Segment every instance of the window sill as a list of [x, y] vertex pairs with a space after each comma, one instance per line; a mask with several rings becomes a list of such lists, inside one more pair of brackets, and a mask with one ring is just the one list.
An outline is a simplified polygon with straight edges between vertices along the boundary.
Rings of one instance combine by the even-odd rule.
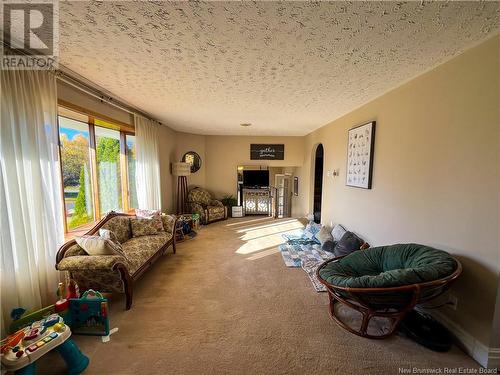
[[92, 222], [78, 227], [66, 233], [64, 237], [66, 242], [71, 240], [78, 236], [81, 236], [88, 232], [97, 222]]

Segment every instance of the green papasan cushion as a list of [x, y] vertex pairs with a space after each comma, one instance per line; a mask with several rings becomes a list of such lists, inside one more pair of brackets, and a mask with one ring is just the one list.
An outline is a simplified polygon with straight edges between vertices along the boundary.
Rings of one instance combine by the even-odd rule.
[[330, 263], [320, 270], [321, 278], [333, 285], [342, 287], [363, 288], [373, 288], [394, 287], [437, 280], [452, 274], [457, 267], [456, 261], [447, 252], [418, 244], [398, 244], [395, 245], [376, 247], [365, 250], [356, 251], [337, 261]]

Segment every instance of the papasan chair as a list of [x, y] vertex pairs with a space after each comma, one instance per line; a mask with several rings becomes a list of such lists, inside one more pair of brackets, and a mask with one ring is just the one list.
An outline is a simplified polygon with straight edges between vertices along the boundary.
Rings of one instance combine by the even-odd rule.
[[[418, 244], [398, 244], [356, 251], [348, 255], [331, 259], [320, 265], [317, 271], [317, 276], [320, 282], [326, 286], [330, 302], [330, 315], [340, 326], [357, 335], [370, 338], [384, 338], [393, 334], [401, 321], [416, 305], [432, 300], [446, 291], [454, 280], [460, 275], [462, 268], [460, 262], [445, 251]], [[362, 320], [359, 329], [354, 328], [341, 320], [336, 311], [336, 306], [339, 303], [361, 312]], [[386, 318], [390, 323], [389, 329], [379, 334], [368, 333], [368, 328], [370, 321], [373, 317]]]

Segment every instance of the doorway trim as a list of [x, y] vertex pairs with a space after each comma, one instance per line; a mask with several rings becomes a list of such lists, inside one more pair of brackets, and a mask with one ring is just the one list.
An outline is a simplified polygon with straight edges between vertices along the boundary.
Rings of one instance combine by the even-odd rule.
[[313, 156], [313, 171], [312, 175], [313, 179], [312, 183], [313, 187], [312, 192], [312, 211], [315, 223], [320, 223], [321, 221], [322, 200], [323, 196], [322, 191], [323, 187], [324, 157], [324, 146], [320, 143], [315, 146]]

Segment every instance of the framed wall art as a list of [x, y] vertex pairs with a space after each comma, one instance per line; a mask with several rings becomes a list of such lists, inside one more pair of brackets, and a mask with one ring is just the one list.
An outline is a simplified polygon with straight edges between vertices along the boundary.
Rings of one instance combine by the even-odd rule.
[[371, 189], [372, 183], [373, 158], [376, 122], [373, 121], [353, 128], [348, 131], [347, 165], [346, 181], [346, 185], [349, 186], [367, 189]]
[[190, 169], [191, 173], [196, 173], [201, 167], [202, 162], [201, 158], [198, 153], [197, 153], [193, 151], [189, 151], [184, 154], [181, 161], [190, 164]]
[[250, 144], [250, 160], [284, 160], [284, 144]]

